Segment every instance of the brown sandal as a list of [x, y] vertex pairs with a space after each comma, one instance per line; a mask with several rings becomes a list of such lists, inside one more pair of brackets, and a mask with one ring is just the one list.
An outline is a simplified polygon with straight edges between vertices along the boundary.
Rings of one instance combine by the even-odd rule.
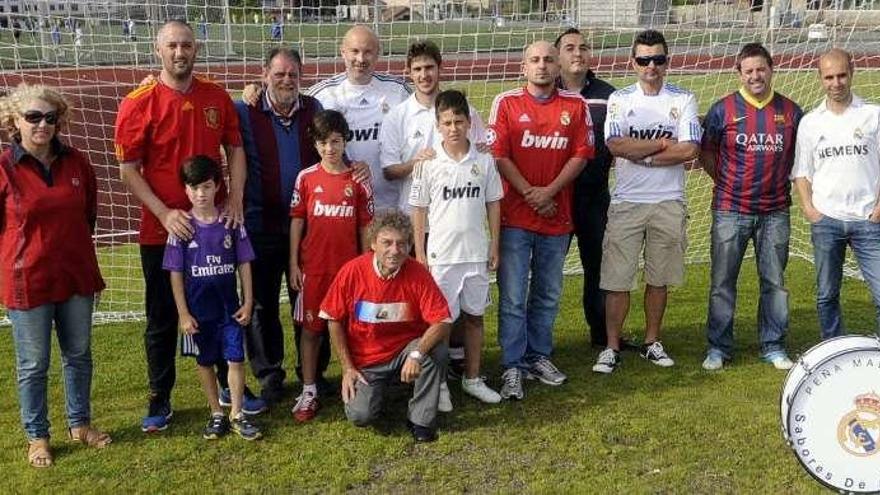
[[30, 465], [35, 468], [46, 468], [52, 466], [53, 462], [53, 457], [49, 445], [49, 438], [39, 438], [28, 441], [28, 461]]
[[110, 435], [93, 428], [89, 425], [82, 426], [68, 429], [69, 438], [75, 442], [82, 443], [89, 447], [100, 449], [105, 447], [112, 442]]

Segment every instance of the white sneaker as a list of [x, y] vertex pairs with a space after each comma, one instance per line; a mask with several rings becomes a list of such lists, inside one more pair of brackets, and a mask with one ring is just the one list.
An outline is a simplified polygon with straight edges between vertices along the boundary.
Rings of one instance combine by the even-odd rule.
[[643, 345], [640, 355], [642, 357], [656, 365], [663, 367], [669, 367], [674, 366], [674, 362], [665, 351], [661, 342], [659, 340], [648, 344]]
[[792, 362], [784, 351], [778, 351], [764, 357], [764, 360], [769, 362], [778, 370], [788, 370], [793, 367], [794, 363]]
[[482, 377], [470, 379], [462, 377], [462, 390], [466, 393], [486, 403], [499, 403], [501, 400], [501, 396], [486, 385]]
[[449, 389], [446, 381], [443, 381], [440, 386], [440, 389], [438, 405], [438, 411], [440, 412], [447, 413], [453, 411], [453, 406], [451, 400]]
[[619, 366], [620, 362], [619, 351], [610, 348], [606, 348], [599, 354], [596, 362], [592, 369], [593, 372], [605, 374], [611, 374]]
[[721, 370], [724, 365], [723, 357], [716, 352], [709, 352], [704, 360], [702, 364], [702, 369], [709, 371], [714, 371]]

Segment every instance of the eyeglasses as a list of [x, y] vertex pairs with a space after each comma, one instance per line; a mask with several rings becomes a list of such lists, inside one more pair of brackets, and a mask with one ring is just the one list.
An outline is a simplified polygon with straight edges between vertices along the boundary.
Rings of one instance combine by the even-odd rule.
[[39, 125], [40, 122], [44, 120], [49, 125], [55, 125], [58, 121], [59, 117], [57, 111], [52, 111], [44, 113], [36, 110], [31, 110], [23, 113], [22, 115], [25, 121], [34, 125]]
[[649, 56], [644, 56], [634, 57], [635, 61], [638, 66], [646, 67], [652, 62], [654, 62], [655, 66], [661, 66], [665, 65], [668, 61], [668, 56], [664, 54]]

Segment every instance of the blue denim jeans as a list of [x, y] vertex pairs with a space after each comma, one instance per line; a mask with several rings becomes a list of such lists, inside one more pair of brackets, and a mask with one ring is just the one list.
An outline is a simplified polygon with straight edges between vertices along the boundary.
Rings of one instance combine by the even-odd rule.
[[811, 225], [811, 232], [817, 276], [817, 308], [822, 339], [826, 339], [847, 334], [842, 321], [840, 303], [840, 291], [846, 246], [850, 245], [858, 263], [863, 276], [871, 292], [877, 320], [876, 332], [880, 327], [880, 225], [866, 220], [858, 221], [842, 221], [825, 216], [818, 222]]
[[500, 243], [500, 263], [497, 275], [499, 291], [499, 343], [502, 349], [502, 365], [505, 369], [517, 367], [526, 370], [529, 362], [540, 356], [549, 357], [552, 352], [552, 332], [560, 303], [562, 287], [562, 270], [570, 239], [569, 235], [543, 235], [522, 229], [504, 226], [501, 230]]
[[790, 215], [788, 209], [766, 214], [743, 214], [732, 212], [713, 211], [713, 222], [711, 232], [711, 285], [706, 329], [709, 353], [717, 353], [727, 359], [732, 358], [734, 345], [733, 330], [737, 293], [737, 281], [749, 240], [753, 241], [760, 286], [760, 293], [757, 309], [757, 329], [763, 355], [784, 351], [784, 342], [789, 323], [788, 292], [784, 286], [784, 272], [788, 262], [790, 231]]
[[12, 323], [17, 365], [17, 379], [22, 423], [28, 439], [49, 438], [49, 427], [47, 397], [48, 370], [50, 365], [51, 333], [54, 321], [62, 356], [62, 363], [65, 391], [68, 426], [72, 428], [90, 424], [90, 398], [92, 371], [91, 340], [93, 296], [80, 296], [76, 295], [64, 302], [46, 304], [27, 310], [9, 310], [8, 315]]

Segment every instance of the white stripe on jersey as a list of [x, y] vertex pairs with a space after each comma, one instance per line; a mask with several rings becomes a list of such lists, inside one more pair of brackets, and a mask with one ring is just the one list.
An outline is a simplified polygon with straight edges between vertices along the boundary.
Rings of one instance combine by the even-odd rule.
[[190, 356], [195, 357], [199, 356], [199, 350], [197, 345], [192, 335], [188, 334], [183, 334], [181, 340], [181, 355], [186, 356]]
[[489, 126], [495, 123], [497, 118], [498, 107], [500, 106], [500, 102], [505, 98], [512, 96], [520, 96], [523, 92], [523, 88], [517, 88], [503, 92], [496, 96], [493, 102], [490, 112], [488, 123]]

